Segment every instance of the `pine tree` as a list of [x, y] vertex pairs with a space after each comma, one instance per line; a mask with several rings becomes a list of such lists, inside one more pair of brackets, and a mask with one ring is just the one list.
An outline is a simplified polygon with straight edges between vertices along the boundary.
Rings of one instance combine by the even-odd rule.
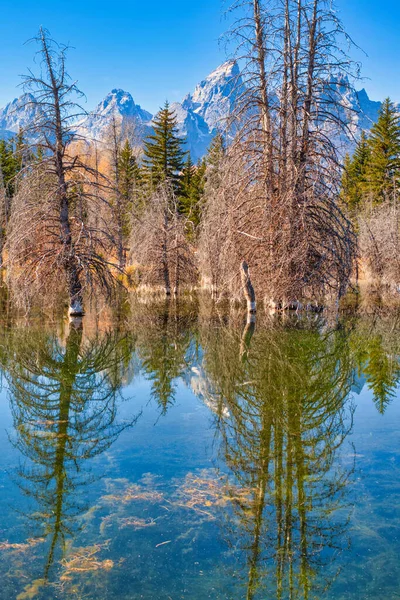
[[373, 391], [373, 400], [379, 412], [383, 415], [391, 401], [396, 395], [396, 388], [398, 387], [400, 376], [400, 370], [397, 359], [386, 352], [380, 336], [373, 336], [368, 342], [366, 347], [367, 353], [367, 360], [364, 369], [364, 374], [367, 380], [368, 386]]
[[225, 158], [226, 150], [225, 141], [222, 134], [218, 133], [213, 139], [208, 150], [206, 161], [207, 170], [206, 174], [207, 186], [212, 188], [214, 190], [218, 189], [221, 182], [221, 167], [224, 156]]
[[341, 197], [343, 201], [347, 206], [350, 212], [354, 214], [360, 208], [366, 192], [366, 174], [370, 159], [371, 153], [369, 142], [364, 130], [354, 152], [352, 157], [347, 153], [344, 163], [344, 172], [342, 180], [342, 186]]
[[133, 149], [123, 130], [122, 124], [120, 119], [113, 116], [104, 139], [106, 145], [109, 161], [110, 193], [111, 191], [110, 206], [112, 213], [112, 225], [114, 233], [119, 269], [125, 269], [133, 216], [138, 217], [138, 189], [140, 172]]
[[[187, 158], [182, 174], [181, 187], [182, 185], [182, 195], [184, 199], [190, 197], [193, 180], [194, 169], [194, 165], [189, 151]], [[185, 202], [183, 199], [182, 205], [185, 206]]]
[[192, 223], [194, 230], [198, 227], [201, 217], [201, 207], [204, 193], [205, 179], [206, 164], [205, 160], [199, 161], [197, 165], [194, 165], [189, 154], [183, 171], [182, 182], [182, 191], [179, 204], [180, 212], [188, 217], [189, 221]]
[[[129, 208], [129, 212], [137, 215], [139, 209], [138, 194], [138, 188], [141, 182], [141, 175], [137, 160], [132, 147], [128, 139], [126, 139], [124, 144], [120, 150], [118, 162], [119, 176], [119, 181], [120, 193], [124, 201], [125, 206]], [[126, 231], [126, 235], [128, 235], [129, 231]]]
[[184, 163], [184, 152], [182, 148], [182, 141], [177, 134], [177, 119], [174, 113], [170, 109], [167, 101], [164, 108], [159, 111], [154, 120], [154, 134], [149, 136], [145, 142], [143, 163], [144, 175], [151, 190], [153, 190], [161, 183], [168, 183], [172, 186], [175, 193], [179, 194], [181, 188], [182, 170]]
[[140, 171], [132, 148], [127, 138], [123, 144], [114, 135], [115, 145], [113, 154], [115, 187], [115, 197], [113, 202], [114, 214], [117, 232], [118, 259], [120, 268], [124, 269], [126, 265], [126, 254], [129, 244], [133, 216], [138, 217], [139, 209], [139, 200], [140, 196], [138, 190], [140, 175]]
[[17, 134], [15, 141], [15, 157], [16, 167], [19, 172], [24, 168], [31, 162], [33, 158], [33, 154], [29, 147], [25, 141], [23, 130], [20, 128]]
[[176, 391], [176, 380], [181, 376], [186, 364], [186, 357], [190, 342], [190, 336], [186, 328], [182, 327], [183, 321], [179, 312], [179, 303], [168, 303], [161, 308], [160, 313], [156, 313], [150, 322], [142, 318], [136, 327], [138, 337], [137, 346], [141, 358], [143, 369], [151, 383], [151, 394], [157, 402], [162, 413], [166, 414], [169, 408], [174, 404]]
[[0, 140], [0, 167], [2, 174], [3, 183], [7, 193], [10, 198], [13, 196], [15, 189], [15, 178], [19, 170], [19, 162], [13, 141]]
[[124, 144], [120, 150], [119, 161], [120, 179], [121, 193], [127, 198], [131, 195], [134, 188], [139, 182], [141, 176], [136, 157], [128, 139], [126, 139]]
[[18, 174], [23, 168], [27, 164], [28, 158], [25, 151], [25, 145], [22, 133], [20, 130], [15, 141], [14, 139], [8, 141], [0, 140], [0, 235], [0, 265], [2, 265], [2, 254], [6, 238], [6, 234], [7, 226], [11, 211], [12, 199], [15, 193], [16, 179]]
[[371, 195], [374, 203], [381, 203], [395, 198], [397, 194], [399, 186], [400, 164], [400, 116], [392, 102], [387, 97], [382, 106], [377, 123], [372, 127], [369, 140], [370, 156], [367, 167], [366, 174], [366, 189]]

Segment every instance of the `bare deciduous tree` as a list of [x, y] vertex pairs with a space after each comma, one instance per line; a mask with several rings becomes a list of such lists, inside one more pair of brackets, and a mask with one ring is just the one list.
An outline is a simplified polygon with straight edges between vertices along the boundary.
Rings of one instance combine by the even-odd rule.
[[367, 272], [368, 278], [379, 287], [383, 286], [392, 288], [397, 294], [400, 290], [400, 217], [397, 205], [388, 203], [380, 206], [372, 207], [359, 216], [359, 246], [362, 265]]
[[41, 159], [22, 171], [17, 193], [13, 202], [8, 243], [9, 261], [9, 275], [14, 293], [20, 301], [24, 300], [28, 302], [39, 294], [48, 294], [52, 289], [68, 294], [70, 303], [69, 314], [83, 314], [84, 290], [91, 292], [97, 284], [109, 293], [113, 287], [113, 277], [109, 260], [113, 243], [106, 219], [102, 218], [98, 205], [106, 202], [105, 183], [95, 168], [91, 167], [82, 155], [73, 152], [72, 143], [80, 140], [74, 128], [77, 116], [83, 112], [77, 101], [82, 94], [66, 72], [66, 59], [67, 47], [59, 45], [51, 39], [47, 31], [40, 29], [38, 36], [34, 41], [39, 44], [40, 73], [36, 76], [31, 70], [24, 80], [24, 88], [34, 93], [34, 101], [39, 108], [37, 120], [31, 124], [26, 133], [35, 139], [35, 144], [40, 150]]
[[134, 225], [132, 236], [133, 260], [139, 265], [142, 284], [163, 290], [167, 296], [172, 294], [177, 295], [183, 285], [192, 285], [198, 280], [193, 248], [186, 235], [186, 228], [188, 224], [188, 217], [180, 215], [178, 211], [178, 202], [171, 187], [167, 184], [159, 186], [157, 191], [149, 197], [147, 206], [140, 218]]
[[[206, 180], [203, 211], [199, 237], [199, 263], [203, 287], [210, 290], [214, 298], [221, 290], [226, 289], [229, 280], [229, 273], [235, 272], [236, 257], [234, 252], [233, 239], [226, 225], [228, 218], [230, 204], [229, 199], [229, 188], [226, 184], [229, 178], [228, 161], [222, 158], [217, 167], [208, 165], [206, 171]], [[218, 169], [218, 177], [216, 171]]]
[[8, 208], [8, 199], [6, 191], [4, 184], [2, 171], [0, 167], [0, 267], [4, 266], [3, 265], [3, 251], [5, 240], [5, 231], [7, 222]]
[[[257, 293], [276, 306], [287, 306], [304, 299], [322, 300], [329, 292], [341, 297], [348, 284], [355, 254], [355, 240], [351, 225], [341, 212], [337, 202], [340, 180], [340, 157], [335, 142], [347, 127], [345, 107], [337, 82], [341, 81], [347, 89], [350, 85], [343, 75], [351, 75], [352, 64], [342, 49], [340, 38], [347, 38], [330, 2], [324, 0], [253, 0], [244, 2], [240, 0], [232, 8], [241, 11], [241, 16], [231, 32], [237, 43], [237, 56], [244, 61], [243, 77], [246, 85], [241, 86], [233, 123], [236, 134], [227, 156], [227, 165], [219, 194], [226, 207], [218, 224], [218, 235], [230, 249], [229, 269], [222, 278], [231, 295], [240, 294], [240, 263], [245, 259], [252, 271], [252, 279]], [[203, 232], [217, 225], [210, 222], [216, 210], [209, 207]]]

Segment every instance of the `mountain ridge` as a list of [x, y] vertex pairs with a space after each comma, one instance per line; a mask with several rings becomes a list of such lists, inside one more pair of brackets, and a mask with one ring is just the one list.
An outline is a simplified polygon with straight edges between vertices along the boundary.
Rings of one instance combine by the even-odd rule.
[[[199, 83], [192, 92], [187, 94], [182, 101], [171, 103], [171, 109], [176, 113], [179, 136], [185, 139], [186, 150], [190, 151], [193, 160], [197, 161], [203, 157], [217, 131], [223, 129], [227, 120], [232, 113], [233, 108], [244, 84], [238, 63], [232, 59], [220, 65]], [[153, 130], [154, 115], [135, 102], [130, 92], [115, 87], [90, 111], [76, 124], [77, 131], [92, 140], [103, 140], [114, 116], [121, 122], [123, 128], [133, 137], [136, 145], [142, 145], [143, 141]], [[337, 87], [343, 99], [345, 117], [349, 124], [349, 135], [341, 140], [345, 149], [350, 150], [354, 147], [354, 142], [359, 136], [362, 130], [369, 130], [377, 118], [382, 103], [370, 99], [364, 87], [358, 91], [349, 90], [344, 81], [338, 80]], [[0, 112], [0, 138], [9, 138], [16, 134], [20, 128], [24, 129], [32, 123], [39, 111], [31, 94], [25, 94], [9, 102]]]

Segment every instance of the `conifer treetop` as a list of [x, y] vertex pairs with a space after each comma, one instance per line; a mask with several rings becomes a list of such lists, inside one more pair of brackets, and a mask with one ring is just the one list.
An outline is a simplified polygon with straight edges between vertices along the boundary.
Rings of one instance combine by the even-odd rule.
[[182, 147], [183, 141], [178, 137], [177, 122], [177, 117], [171, 109], [167, 101], [163, 108], [159, 111], [154, 120], [153, 125], [154, 133], [148, 137], [145, 143], [144, 151], [143, 166], [147, 180], [153, 189], [157, 187], [160, 183], [167, 183], [171, 184], [175, 192], [179, 192], [184, 162], [185, 153]]

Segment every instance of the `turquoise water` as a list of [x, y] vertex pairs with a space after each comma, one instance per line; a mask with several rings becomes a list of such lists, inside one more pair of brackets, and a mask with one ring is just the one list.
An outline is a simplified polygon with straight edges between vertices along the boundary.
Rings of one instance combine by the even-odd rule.
[[259, 317], [256, 326], [246, 325], [240, 315], [233, 319], [200, 308], [173, 305], [138, 309], [106, 324], [67, 327], [63, 324], [2, 323], [0, 346], [1, 373], [0, 432], [0, 599], [207, 599], [394, 599], [400, 597], [400, 469], [399, 332], [394, 315], [353, 318], [330, 324], [318, 318], [270, 320]]

